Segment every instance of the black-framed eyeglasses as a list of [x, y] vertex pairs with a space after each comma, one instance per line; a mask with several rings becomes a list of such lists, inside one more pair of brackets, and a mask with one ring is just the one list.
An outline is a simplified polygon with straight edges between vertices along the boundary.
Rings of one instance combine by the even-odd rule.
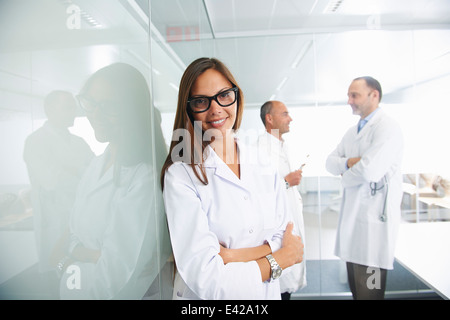
[[187, 100], [189, 109], [194, 113], [201, 113], [206, 111], [210, 108], [212, 100], [216, 101], [221, 107], [227, 107], [231, 105], [236, 102], [239, 90], [236, 86], [232, 88], [228, 89], [210, 97], [204, 96], [193, 97]]
[[87, 112], [91, 113], [99, 109], [101, 113], [106, 115], [109, 116], [118, 116], [119, 114], [118, 108], [113, 103], [101, 102], [97, 102], [87, 96], [83, 95], [77, 95], [76, 98], [81, 108]]

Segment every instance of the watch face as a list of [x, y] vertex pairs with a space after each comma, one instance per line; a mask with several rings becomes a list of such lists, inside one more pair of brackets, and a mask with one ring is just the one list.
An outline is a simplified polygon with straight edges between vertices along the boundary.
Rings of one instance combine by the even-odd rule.
[[273, 273], [273, 279], [276, 279], [280, 277], [282, 272], [282, 269], [280, 268], [278, 268], [274, 270]]

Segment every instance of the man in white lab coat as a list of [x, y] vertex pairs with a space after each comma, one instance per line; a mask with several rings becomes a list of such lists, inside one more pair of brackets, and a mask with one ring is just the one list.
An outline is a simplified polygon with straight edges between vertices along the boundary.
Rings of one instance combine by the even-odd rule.
[[349, 284], [354, 299], [384, 299], [387, 270], [393, 269], [394, 253], [397, 233], [401, 217], [402, 181], [401, 167], [403, 144], [403, 139], [400, 126], [379, 107], [382, 91], [379, 82], [371, 77], [361, 77], [353, 80], [348, 90], [348, 102], [354, 114], [360, 116], [359, 123], [348, 130], [337, 147], [327, 158], [326, 167], [330, 173], [342, 176], [343, 194], [334, 253], [347, 263], [347, 269]]
[[71, 93], [57, 90], [48, 94], [44, 101], [44, 109], [48, 119], [42, 126], [27, 137], [24, 148], [24, 160], [27, 166], [32, 189], [32, 201], [35, 231], [39, 263], [39, 271], [43, 273], [50, 272], [56, 275], [55, 268], [49, 261], [51, 253], [57, 241], [68, 226], [69, 213], [73, 204], [77, 186], [82, 174], [94, 155], [87, 143], [81, 138], [70, 133], [68, 128], [73, 126], [76, 113], [76, 101]]
[[[289, 125], [292, 120], [285, 104], [279, 101], [267, 101], [261, 107], [260, 116], [266, 130], [258, 139], [258, 153], [259, 161], [264, 164], [269, 164], [276, 167], [280, 176], [285, 180], [281, 182], [285, 185], [288, 200], [288, 204], [294, 221], [294, 231], [301, 236], [305, 246], [304, 230], [303, 209], [302, 198], [297, 188], [301, 181], [302, 175], [302, 169], [296, 169], [294, 170], [290, 163], [288, 149], [282, 135], [289, 132]], [[280, 285], [283, 300], [289, 300], [292, 293], [306, 286], [306, 275], [305, 260], [302, 263], [294, 265], [284, 272], [280, 279]]]

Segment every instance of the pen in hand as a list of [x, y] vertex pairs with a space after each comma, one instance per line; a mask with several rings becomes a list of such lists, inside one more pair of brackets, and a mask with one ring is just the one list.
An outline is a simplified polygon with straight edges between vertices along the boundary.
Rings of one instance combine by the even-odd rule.
[[[303, 168], [306, 164], [306, 160], [305, 159], [305, 163], [304, 163], [300, 166], [299, 170], [302, 170]], [[309, 157], [309, 153], [306, 157], [307, 159]]]

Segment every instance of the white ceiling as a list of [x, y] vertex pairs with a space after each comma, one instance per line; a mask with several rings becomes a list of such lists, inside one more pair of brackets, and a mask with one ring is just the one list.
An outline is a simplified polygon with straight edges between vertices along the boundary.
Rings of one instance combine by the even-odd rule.
[[[174, 41], [169, 44], [186, 65], [199, 56], [216, 56], [229, 65], [245, 92], [247, 106], [259, 107], [268, 98], [280, 99], [293, 106], [338, 104], [346, 102], [346, 90], [351, 79], [363, 75], [372, 75], [381, 81], [387, 97], [400, 89], [450, 73], [450, 1], [442, 0], [283, 0], [171, 0], [152, 2], [152, 21], [163, 35], [171, 27], [197, 26], [199, 41]], [[422, 73], [423, 64], [434, 72]], [[418, 60], [419, 54], [425, 61]]]
[[[108, 62], [123, 58], [124, 52], [137, 58], [144, 67], [149, 67], [149, 61], [158, 69], [158, 62], [148, 56], [146, 24], [150, 23], [166, 51], [174, 60], [180, 71], [192, 61], [200, 56], [214, 56], [224, 61], [231, 69], [244, 91], [247, 107], [259, 107], [265, 100], [274, 97], [292, 106], [331, 105], [345, 103], [347, 87], [352, 78], [362, 75], [372, 75], [381, 81], [387, 99], [403, 88], [450, 74], [450, 1], [446, 0], [195, 0], [150, 0], [151, 18], [146, 20], [144, 13], [148, 8], [148, 0], [20, 0], [1, 0], [0, 6], [0, 88], [5, 92], [25, 92], [30, 90], [29, 80], [32, 79], [32, 95], [42, 95], [51, 87], [63, 84], [76, 90], [89, 74]], [[96, 19], [100, 26], [93, 26], [84, 16], [81, 30], [68, 30], [65, 26], [68, 15], [66, 9], [73, 2]], [[170, 30], [181, 30], [181, 35], [174, 41], [166, 36]], [[33, 64], [26, 56], [27, 51], [33, 53]]]

